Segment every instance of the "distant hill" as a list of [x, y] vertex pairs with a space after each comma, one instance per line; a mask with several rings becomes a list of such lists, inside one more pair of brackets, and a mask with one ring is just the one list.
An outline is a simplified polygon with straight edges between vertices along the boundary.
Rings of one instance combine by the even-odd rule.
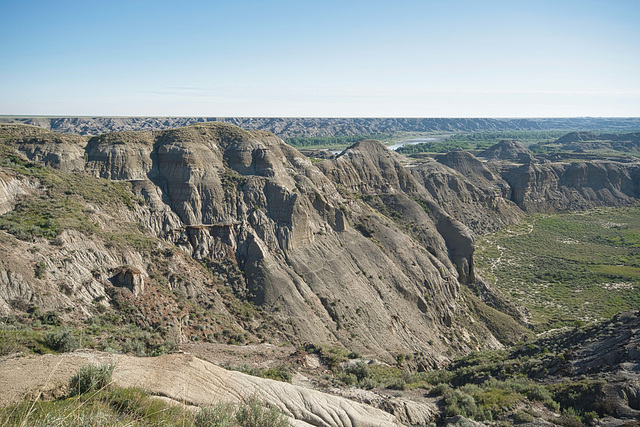
[[527, 161], [531, 159], [531, 152], [520, 142], [512, 140], [503, 140], [484, 151], [479, 153], [479, 157], [498, 160], [512, 160]]
[[591, 150], [606, 149], [619, 151], [623, 152], [637, 150], [640, 146], [640, 132], [635, 132], [618, 134], [604, 133], [597, 134], [593, 132], [585, 132], [580, 131], [576, 132], [571, 132], [557, 139], [554, 143], [561, 145], [563, 149], [574, 151]]
[[250, 130], [267, 130], [282, 138], [299, 137], [365, 135], [400, 132], [430, 132], [435, 131], [452, 132], [508, 131], [513, 130], [547, 130], [551, 129], [573, 131], [577, 129], [587, 131], [591, 130], [625, 132], [640, 130], [640, 118], [527, 118], [514, 119], [478, 118], [231, 118], [209, 117], [31, 117], [5, 116], [0, 118], [0, 123], [19, 123], [37, 126], [58, 132], [94, 135], [117, 131], [161, 130], [208, 122], [225, 122]]

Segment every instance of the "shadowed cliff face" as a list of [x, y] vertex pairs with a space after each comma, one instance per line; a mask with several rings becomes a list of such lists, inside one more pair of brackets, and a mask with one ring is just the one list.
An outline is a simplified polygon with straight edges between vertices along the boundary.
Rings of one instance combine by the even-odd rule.
[[511, 188], [511, 198], [519, 207], [528, 212], [550, 212], [560, 210], [580, 210], [603, 206], [617, 205], [634, 203], [638, 195], [638, 180], [640, 170], [638, 164], [624, 164], [613, 162], [561, 163], [542, 164], [528, 163], [520, 166], [515, 164], [503, 173], [504, 178]]

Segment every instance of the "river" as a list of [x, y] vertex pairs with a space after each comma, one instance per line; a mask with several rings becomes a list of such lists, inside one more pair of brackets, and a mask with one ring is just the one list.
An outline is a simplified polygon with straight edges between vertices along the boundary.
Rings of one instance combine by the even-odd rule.
[[388, 145], [387, 148], [394, 151], [401, 147], [405, 145], [411, 145], [428, 142], [438, 141], [440, 139], [436, 138], [413, 138], [411, 139], [403, 140], [392, 145]]

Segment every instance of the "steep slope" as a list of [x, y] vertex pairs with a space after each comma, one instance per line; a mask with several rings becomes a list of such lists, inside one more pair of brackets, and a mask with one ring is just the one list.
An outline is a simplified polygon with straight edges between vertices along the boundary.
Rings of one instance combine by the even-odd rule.
[[[38, 154], [42, 146], [57, 154], [80, 150], [85, 173], [131, 185], [130, 208], [107, 209], [110, 219], [95, 221], [99, 228], [117, 227], [122, 220], [130, 221], [205, 265], [232, 288], [237, 298], [251, 300], [268, 315], [243, 323], [243, 328], [296, 342], [331, 343], [391, 359], [398, 354], [422, 354], [425, 366], [439, 365], [452, 354], [473, 349], [501, 346], [481, 322], [474, 321], [460, 284], [473, 282], [473, 236], [467, 228], [441, 208], [393, 154], [378, 142], [369, 141], [358, 144], [334, 160], [314, 166], [309, 160], [268, 132], [247, 132], [229, 125], [212, 123], [160, 132], [110, 134], [66, 144], [45, 139], [32, 144], [19, 135], [8, 138], [14, 146], [34, 161], [40, 159], [51, 166], [74, 170]], [[192, 285], [188, 275], [181, 284], [196, 301], [220, 301], [206, 287]], [[150, 267], [142, 254], [121, 261], [148, 276]], [[98, 247], [93, 251], [116, 255], [121, 248]], [[100, 281], [94, 281], [94, 292], [108, 303], [113, 301], [101, 294]], [[95, 206], [97, 216], [104, 215], [104, 206]], [[81, 230], [82, 240], [97, 240]], [[103, 263], [113, 269], [118, 258]], [[134, 299], [145, 295], [145, 290], [137, 290]], [[78, 254], [89, 250], [79, 243]], [[37, 301], [47, 308], [55, 306], [45, 301]], [[77, 264], [72, 256], [70, 266]]]
[[638, 163], [626, 164], [610, 161], [599, 162], [532, 164], [530, 163], [508, 167], [503, 170], [502, 176], [511, 188], [511, 200], [524, 210], [528, 212], [548, 212], [560, 210], [581, 210], [601, 206], [611, 206], [635, 203], [639, 194], [638, 187], [640, 168]]
[[470, 153], [462, 151], [452, 151], [433, 160], [427, 160], [412, 167], [411, 172], [429, 192], [434, 199], [453, 216], [461, 221], [474, 232], [481, 234], [495, 230], [505, 225], [517, 223], [522, 213], [520, 209], [510, 201], [511, 190], [507, 182], [502, 179], [497, 173], [492, 172], [482, 163]]
[[[517, 221], [522, 210], [557, 209], [632, 202], [637, 192], [637, 165], [608, 163], [554, 164], [483, 163], [468, 153], [451, 153], [434, 160], [406, 166], [402, 157], [375, 141], [359, 142], [334, 158], [314, 163], [266, 131], [247, 131], [217, 122], [158, 132], [122, 132], [87, 138], [61, 136], [34, 128], [11, 125], [0, 129], [6, 142], [26, 155], [32, 162], [8, 152], [2, 187], [7, 231], [16, 231], [5, 243], [21, 246], [21, 255], [29, 246], [11, 242], [16, 236], [33, 242], [54, 262], [44, 261], [50, 278], [36, 278], [34, 266], [42, 255], [11, 258], [4, 266], [6, 311], [36, 303], [46, 309], [81, 306], [76, 312], [88, 314], [96, 297], [113, 306], [113, 298], [104, 291], [106, 279], [132, 289], [134, 301], [147, 293], [137, 284], [147, 281], [160, 289], [165, 285], [217, 310], [236, 331], [299, 343], [329, 343], [391, 359], [398, 354], [423, 354], [421, 364], [437, 366], [456, 353], [501, 346], [491, 332], [506, 340], [517, 340], [522, 332], [471, 294], [470, 290], [494, 306], [515, 313], [499, 296], [477, 280], [473, 264], [474, 232], [480, 232]], [[47, 207], [57, 209], [55, 233], [45, 217], [31, 229], [14, 228], [15, 222], [48, 197], [52, 198]], [[244, 320], [238, 325], [238, 301], [250, 301], [265, 314], [240, 315]], [[171, 322], [185, 340], [198, 327], [183, 321]], [[157, 260], [168, 247], [178, 247], [182, 268], [173, 257], [159, 264]], [[27, 283], [54, 288], [53, 300], [42, 299]], [[201, 337], [219, 334], [224, 327], [202, 325]], [[58, 284], [66, 274], [72, 285], [63, 288], [74, 298], [61, 296]], [[67, 250], [46, 247], [47, 240], [56, 237]], [[494, 315], [510, 324], [501, 332]], [[16, 265], [21, 265], [22, 280], [13, 279]], [[232, 290], [234, 295], [218, 296], [221, 286]], [[199, 279], [190, 276], [190, 270], [203, 272]], [[24, 192], [31, 204], [19, 204]], [[34, 162], [58, 168], [56, 173]]]
[[[512, 141], [501, 141], [478, 156], [488, 155], [493, 160], [482, 162], [468, 152], [453, 152], [437, 157], [438, 163], [426, 162], [413, 168], [413, 172], [440, 203], [476, 232], [483, 233], [517, 221], [520, 210], [527, 212], [546, 212], [587, 209], [602, 206], [616, 206], [635, 203], [640, 194], [638, 184], [640, 163], [629, 161], [625, 163], [607, 160], [577, 162], [549, 161], [537, 164], [525, 147]], [[439, 163], [456, 170], [458, 174], [443, 170]], [[474, 209], [464, 209], [468, 206]]]

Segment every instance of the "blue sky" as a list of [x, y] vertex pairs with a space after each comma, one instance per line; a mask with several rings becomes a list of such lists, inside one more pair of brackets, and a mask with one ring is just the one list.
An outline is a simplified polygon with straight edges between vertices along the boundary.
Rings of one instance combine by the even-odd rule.
[[459, 0], [385, 1], [169, 1], [0, 1], [0, 35], [4, 43], [0, 53], [0, 114], [33, 115], [237, 116], [408, 117], [539, 117], [568, 116], [640, 116], [640, 0], [468, 1]]

